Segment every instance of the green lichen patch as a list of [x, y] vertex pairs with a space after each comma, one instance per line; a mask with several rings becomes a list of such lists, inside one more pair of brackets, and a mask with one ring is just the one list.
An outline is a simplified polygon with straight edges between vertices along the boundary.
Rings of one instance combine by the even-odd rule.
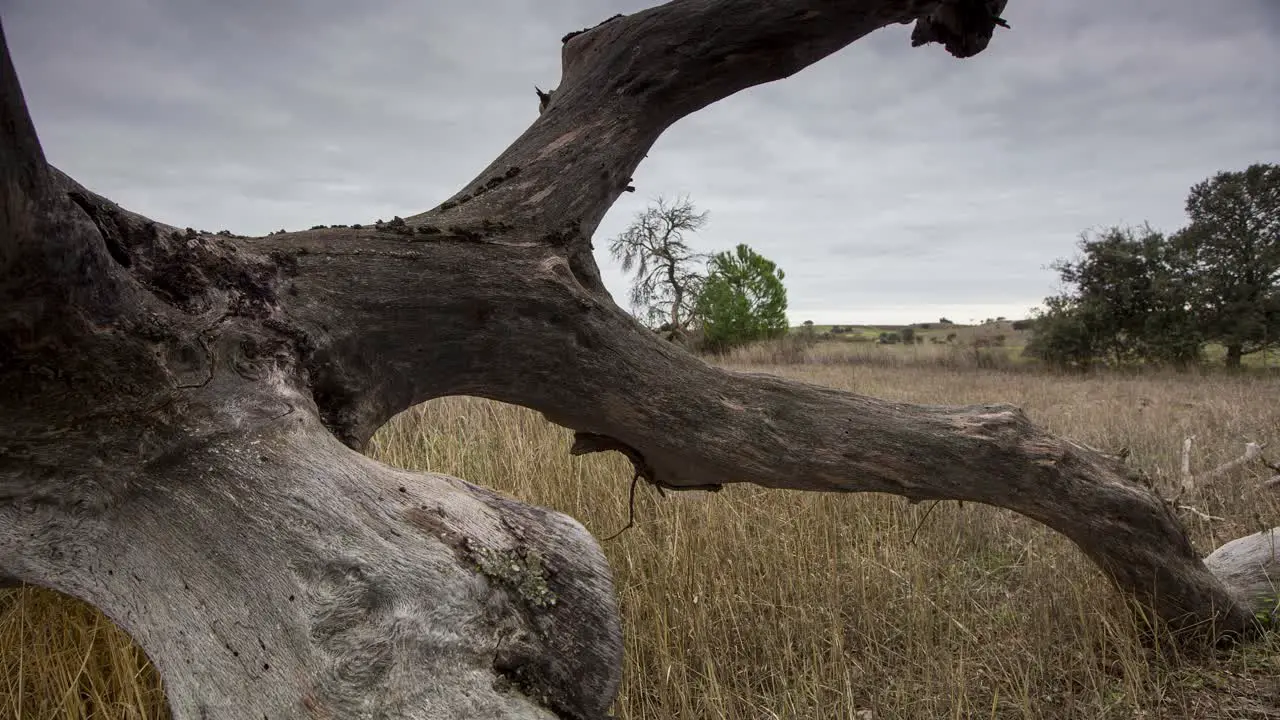
[[499, 550], [487, 547], [477, 547], [468, 539], [466, 546], [470, 557], [482, 574], [513, 592], [532, 607], [547, 608], [557, 604], [557, 597], [547, 583], [547, 570], [539, 553], [522, 548]]

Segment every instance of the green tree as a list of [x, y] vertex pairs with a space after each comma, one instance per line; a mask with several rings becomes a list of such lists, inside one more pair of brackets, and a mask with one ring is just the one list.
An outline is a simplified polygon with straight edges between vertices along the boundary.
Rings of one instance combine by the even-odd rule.
[[1093, 234], [1083, 233], [1079, 246], [1081, 253], [1075, 260], [1059, 260], [1052, 266], [1067, 289], [1059, 295], [1045, 299], [1046, 309], [1037, 314], [1026, 353], [1058, 366], [1087, 367], [1099, 359], [1115, 366], [1137, 362], [1185, 364], [1198, 359], [1202, 342], [1190, 303], [1191, 284], [1194, 279], [1184, 255], [1162, 234], [1145, 225], [1139, 228], [1115, 226]]
[[788, 331], [786, 290], [782, 282], [786, 275], [776, 264], [760, 255], [744, 244], [739, 244], [734, 251], [717, 253], [708, 262], [708, 274], [699, 297], [698, 314], [702, 321], [706, 344], [713, 350], [724, 350], [737, 345], [784, 334]]
[[1208, 339], [1222, 344], [1226, 349], [1226, 366], [1239, 368], [1243, 356], [1280, 344], [1280, 166], [1273, 164], [1255, 164], [1242, 171], [1221, 172], [1191, 187], [1185, 205], [1191, 223], [1174, 237], [1175, 246], [1189, 259], [1194, 279], [1192, 302], [1196, 309], [1201, 333]]
[[623, 272], [633, 272], [632, 285], [629, 299], [633, 311], [652, 326], [665, 332], [673, 339], [681, 338], [687, 333], [695, 318], [696, 303], [703, 277], [698, 265], [708, 256], [691, 251], [685, 237], [686, 233], [702, 230], [708, 219], [708, 212], [699, 212], [688, 197], [669, 202], [660, 196], [654, 203], [636, 215], [631, 225], [611, 242], [610, 251], [613, 258], [621, 262]]

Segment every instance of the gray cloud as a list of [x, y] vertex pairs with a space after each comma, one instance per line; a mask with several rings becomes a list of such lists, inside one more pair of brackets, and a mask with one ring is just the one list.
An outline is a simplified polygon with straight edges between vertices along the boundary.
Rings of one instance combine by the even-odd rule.
[[[1055, 287], [1048, 263], [1071, 252], [1080, 230], [1120, 222], [1179, 227], [1186, 188], [1218, 170], [1280, 160], [1280, 7], [1271, 0], [1160, 0], [1040, 2], [1014, 0], [1006, 15], [1014, 30], [999, 32], [986, 54], [958, 62], [937, 47], [910, 49], [907, 26], [887, 28], [786, 81], [750, 89], [681, 121], [664, 136], [634, 177], [638, 193], [626, 195], [605, 219], [597, 238], [598, 258], [614, 297], [625, 298], [626, 280], [603, 248], [656, 195], [689, 194], [712, 218], [695, 242], [708, 252], [747, 242], [787, 270], [793, 321], [862, 322], [1021, 315]], [[74, 177], [124, 205], [174, 224], [251, 233], [411, 214], [437, 203], [482, 168], [532, 121], [537, 109], [531, 86], [557, 84], [560, 35], [646, 3], [512, 0], [462, 3], [227, 0], [0, 0], [6, 34], [48, 157]]]

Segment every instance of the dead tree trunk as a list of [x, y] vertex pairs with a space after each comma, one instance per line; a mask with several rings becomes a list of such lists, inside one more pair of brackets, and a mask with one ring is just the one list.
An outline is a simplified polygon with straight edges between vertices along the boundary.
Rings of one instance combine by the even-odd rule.
[[394, 413], [431, 398], [464, 393], [527, 406], [580, 433], [573, 452], [620, 450], [650, 482], [673, 488], [750, 481], [767, 486], [980, 501], [1021, 512], [1071, 537], [1118, 587], [1172, 627], [1215, 637], [1251, 634], [1260, 578], [1276, 570], [1275, 554], [1228, 552], [1210, 573], [1165, 503], [1114, 460], [1036, 429], [1012, 406], [945, 408], [891, 403], [780, 379], [715, 370], [647, 331], [613, 304], [594, 265], [590, 236], [659, 135], [677, 119], [746, 87], [786, 77], [880, 27], [918, 21], [912, 44], [940, 41], [959, 57], [982, 51], [996, 22], [982, 0], [680, 0], [565, 37], [562, 83], [526, 132], [451, 200], [405, 221], [250, 238], [224, 238], [171, 228], [117, 207], [46, 164], [5, 46], [0, 76], [0, 578], [47, 586], [94, 603], [133, 635], [158, 665], [176, 718], [599, 718], [612, 703], [620, 677], [621, 636], [609, 570], [592, 536], [564, 515], [522, 505], [453, 478], [396, 471], [360, 454], [372, 433]]

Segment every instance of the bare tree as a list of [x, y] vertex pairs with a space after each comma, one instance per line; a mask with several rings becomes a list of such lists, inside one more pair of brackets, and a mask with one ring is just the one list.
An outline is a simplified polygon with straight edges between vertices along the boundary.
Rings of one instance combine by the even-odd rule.
[[637, 214], [631, 225], [611, 242], [610, 250], [614, 259], [621, 261], [624, 272], [633, 272], [630, 300], [633, 311], [643, 314], [652, 326], [667, 325], [672, 337], [679, 337], [687, 331], [695, 316], [694, 311], [703, 275], [698, 272], [697, 264], [706, 259], [707, 255], [693, 252], [685, 239], [685, 232], [694, 232], [704, 227], [708, 218], [708, 212], [699, 212], [687, 197], [670, 202], [659, 196], [656, 202]]
[[913, 44], [939, 41], [958, 57], [985, 49], [1002, 0], [680, 0], [564, 37], [562, 82], [527, 131], [457, 194], [431, 211], [375, 227], [318, 229], [253, 238], [229, 238], [170, 227], [121, 208], [47, 165], [6, 47], [0, 42], [0, 551], [0, 582], [41, 584], [92, 603], [132, 634], [157, 664], [176, 718], [601, 718], [614, 698], [620, 678], [621, 634], [609, 568], [595, 540], [574, 520], [448, 477], [398, 471], [360, 454], [374, 431], [398, 411], [432, 398], [463, 393], [528, 406], [578, 433], [572, 453], [617, 450], [631, 459], [642, 478], [669, 489], [748, 481], [775, 488], [893, 493], [907, 498], [972, 500], [1012, 509], [1064, 533], [1150, 616], [1197, 640], [1256, 634], [1267, 574], [1280, 572], [1264, 533], [1237, 541], [1205, 566], [1170, 507], [1118, 460], [1039, 430], [1011, 406], [935, 407], [889, 402], [772, 377], [719, 370], [657, 338], [611, 301], [593, 262], [589, 237], [661, 133], [678, 119], [749, 86], [785, 78], [882, 26], [916, 21]]

